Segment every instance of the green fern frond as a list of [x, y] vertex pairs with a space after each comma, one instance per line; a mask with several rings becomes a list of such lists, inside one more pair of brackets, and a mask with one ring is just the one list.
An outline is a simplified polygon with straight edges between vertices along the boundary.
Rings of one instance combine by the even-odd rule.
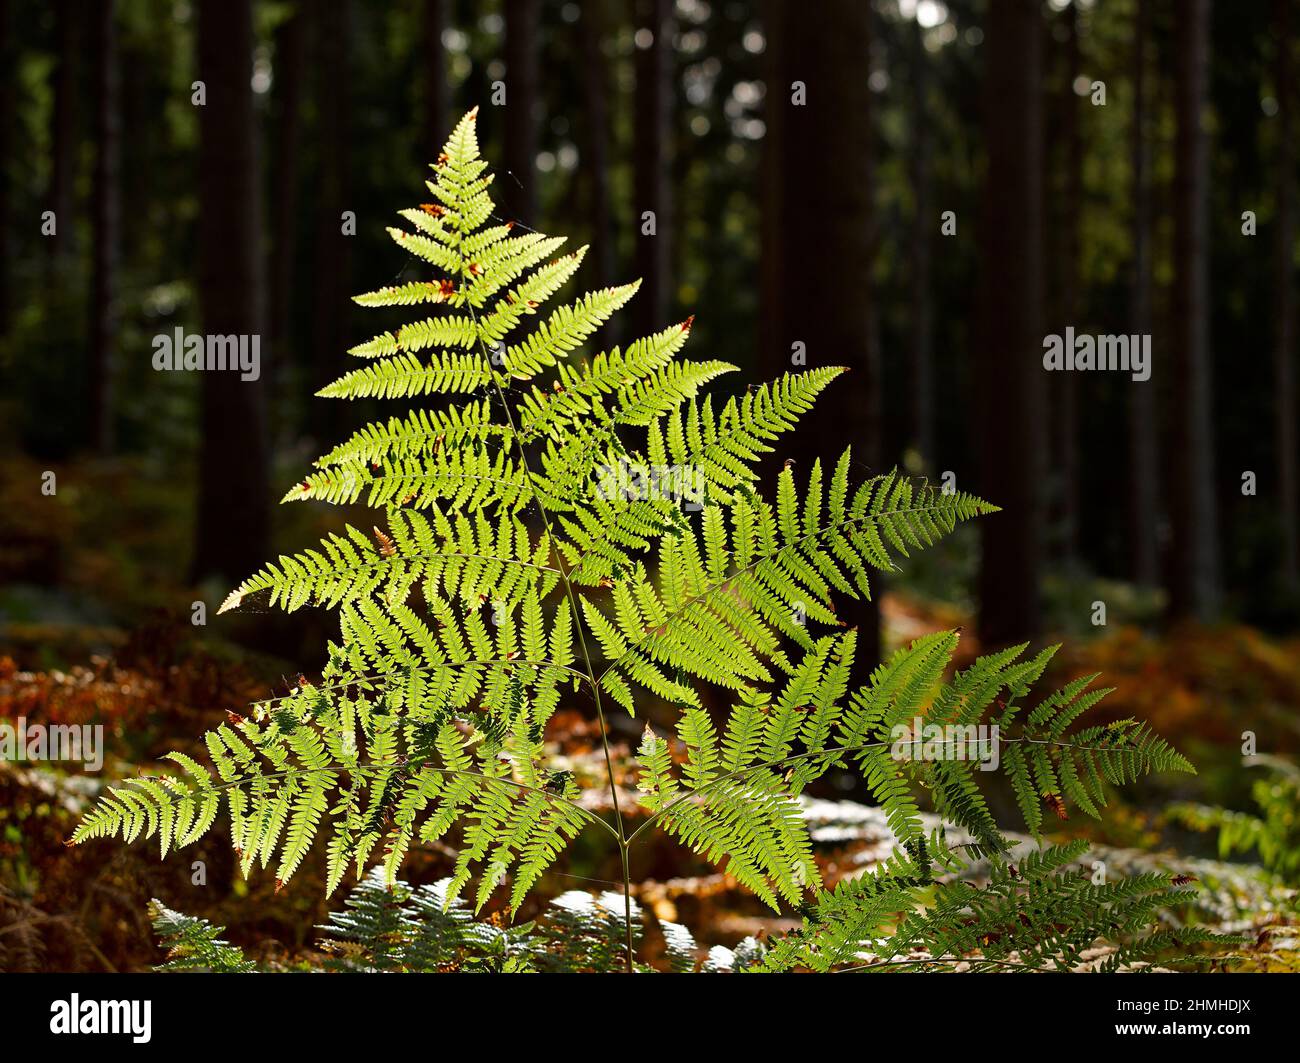
[[450, 507], [475, 509], [488, 506], [516, 511], [532, 497], [523, 468], [502, 449], [467, 441], [461, 447], [436, 449], [434, 453], [397, 459], [333, 464], [309, 475], [285, 495], [282, 502], [318, 500], [337, 505], [354, 504], [364, 496], [366, 505], [374, 509], [397, 505], [425, 509], [440, 501]]
[[1006, 970], [1069, 971], [1082, 969], [1098, 945], [1108, 953], [1098, 969], [1120, 970], [1155, 962], [1182, 964], [1197, 962], [1197, 946], [1208, 945], [1219, 953], [1239, 939], [1194, 928], [1175, 928], [1162, 923], [1166, 913], [1183, 906], [1194, 891], [1175, 885], [1166, 874], [1146, 874], [1097, 883], [1090, 869], [1078, 866], [1088, 844], [1081, 841], [1032, 851], [1015, 865], [1003, 858], [993, 862], [983, 883], [956, 878], [936, 885], [925, 867], [899, 857], [875, 871], [820, 893], [797, 931], [776, 942], [763, 959], [764, 970], [866, 970]]
[[716, 500], [727, 501], [735, 489], [752, 487], [757, 478], [757, 462], [772, 450], [771, 443], [794, 428], [800, 417], [810, 410], [818, 395], [845, 369], [832, 367], [786, 374], [778, 380], [749, 391], [739, 400], [730, 397], [720, 413], [715, 415], [710, 397], [699, 403], [693, 396], [684, 406], [661, 420], [650, 421], [646, 453], [650, 463], [659, 467], [678, 466], [694, 469], [707, 481]]
[[544, 598], [558, 582], [560, 571], [550, 564], [551, 551], [545, 535], [534, 543], [525, 524], [506, 513], [492, 521], [481, 510], [473, 520], [458, 514], [452, 519], [435, 509], [431, 521], [416, 511], [391, 509], [387, 534], [376, 529], [372, 537], [349, 525], [345, 535], [331, 534], [314, 550], [280, 557], [279, 561], [244, 581], [224, 602], [219, 613], [235, 608], [254, 595], [290, 612], [307, 605], [334, 607], [375, 593], [395, 607], [405, 603], [412, 586], [421, 586], [426, 603], [438, 603], [448, 597], [476, 607], [485, 599], [505, 599], [525, 590], [535, 590]]
[[[1038, 835], [1045, 800], [1063, 817], [1071, 804], [1094, 816], [1106, 800], [1105, 785], [1149, 773], [1192, 770], [1186, 759], [1145, 729], [1125, 723], [1068, 731], [1069, 725], [1100, 699], [1077, 682], [1044, 697], [1022, 725], [1014, 726], [1018, 699], [1026, 698], [1054, 651], [1021, 661], [1023, 646], [982, 657], [947, 680], [959, 634], [944, 631], [917, 639], [875, 670], [867, 687], [847, 693], [856, 635], [850, 632], [822, 638], [798, 660], [779, 695], [745, 689], [719, 739], [708, 716], [695, 707], [685, 709], [676, 735], [687, 756], [677, 771], [665, 741], [647, 728], [639, 753], [641, 802], [658, 825], [709, 860], [726, 864], [737, 878], [776, 908], [776, 897], [818, 882], [805, 827], [790, 811], [788, 801], [832, 767], [856, 766], [901, 847], [927, 844], [918, 794], [925, 794], [944, 821], [972, 836], [969, 852], [995, 857], [1008, 847], [977, 779], [985, 770], [1005, 766], [1026, 823]], [[612, 625], [603, 630], [611, 647], [620, 634]], [[748, 809], [739, 827], [732, 817], [738, 804]]]
[[[360, 875], [382, 842], [384, 871], [390, 882], [412, 841], [435, 842], [459, 822], [465, 835], [449, 894], [455, 897], [475, 870], [481, 872], [475, 907], [480, 908], [509, 872], [516, 875], [515, 907], [528, 887], [594, 817], [576, 804], [577, 790], [571, 780], [557, 792], [550, 791], [551, 776], [539, 763], [541, 749], [527, 707], [486, 709], [478, 720], [438, 725], [402, 721], [352, 703], [330, 707], [326, 716], [303, 720], [284, 712], [265, 726], [246, 720], [235, 726], [222, 725], [206, 736], [216, 775], [132, 779], [114, 788], [77, 829], [73, 842], [108, 836], [158, 838], [161, 844], [179, 847], [200, 838], [204, 820], [210, 827], [217, 803], [226, 807], [244, 873], [275, 860], [277, 883], [288, 882], [317, 838], [328, 836], [328, 888], [331, 893], [352, 864]], [[355, 717], [355, 731], [342, 729], [334, 715]]]
[[150, 902], [149, 913], [154, 932], [167, 954], [165, 962], [154, 969], [163, 972], [201, 971], [213, 973], [248, 973], [255, 970], [255, 965], [245, 958], [243, 951], [220, 938], [225, 927], [214, 926], [204, 919], [173, 911], [155, 899]]
[[[702, 392], [734, 365], [682, 357], [693, 318], [604, 352], [586, 345], [637, 292], [639, 281], [558, 299], [587, 252], [498, 217], [472, 111], [458, 122], [427, 180], [429, 201], [403, 211], [389, 235], [408, 257], [402, 281], [356, 297], [361, 306], [405, 311], [410, 319], [351, 347], [362, 363], [320, 391], [324, 397], [434, 400], [365, 426], [324, 455], [285, 498], [376, 508], [373, 534], [350, 526], [306, 550], [282, 556], [242, 582], [220, 607], [336, 608], [340, 626], [320, 675], [207, 733], [207, 766], [176, 753], [174, 770], [109, 786], [72, 838], [156, 838], [163, 852], [199, 841], [224, 813], [245, 874], [272, 866], [282, 885], [322, 846], [329, 891], [375, 864], [389, 888], [412, 845], [451, 844], [455, 857], [435, 903], [457, 923], [461, 894], [476, 911], [501, 894], [515, 913], [572, 841], [588, 827], [610, 832], [624, 854], [641, 831], [658, 825], [774, 907], [797, 904], [821, 885], [800, 795], [831, 768], [859, 772], [905, 852], [876, 890], [844, 891], [842, 928], [797, 961], [834, 964], [889, 913], [910, 909], [956, 861], [943, 839], [922, 826], [923, 801], [972, 840], [966, 852], [1001, 861], [1006, 847], [971, 761], [947, 756], [897, 755], [899, 728], [1000, 726], [1002, 759], [1026, 824], [1039, 834], [1043, 807], [1097, 814], [1111, 786], [1153, 771], [1191, 770], [1186, 760], [1139, 723], [1088, 724], [1083, 717], [1105, 693], [1082, 680], [1028, 705], [1051, 651], [1024, 660], [1022, 647], [991, 655], [952, 675], [955, 633], [929, 635], [891, 657], [860, 690], [849, 690], [856, 636], [838, 621], [837, 601], [872, 594], [871, 569], [886, 570], [995, 506], [889, 473], [851, 483], [851, 452], [798, 477], [786, 467], [769, 499], [758, 490], [759, 465], [843, 369], [822, 366], [720, 401]], [[686, 753], [677, 764], [665, 738], [647, 729], [638, 758], [640, 800], [648, 817], [633, 833], [586, 810], [575, 775], [544, 739], [566, 690], [593, 698], [614, 802], [620, 797], [606, 723], [607, 701], [635, 712], [644, 693], [679, 711], [671, 735]], [[622, 898], [573, 899], [535, 932], [540, 952], [508, 934], [375, 960], [382, 970], [464, 961], [546, 969], [558, 953], [569, 970], [633, 966], [629, 884]], [[359, 895], [350, 926], [383, 926], [395, 904], [403, 922], [432, 897]], [[968, 944], [939, 908], [912, 936], [955, 948]], [[703, 969], [735, 969], [763, 954], [758, 945], [708, 954]], [[702, 708], [701, 683], [733, 692], [732, 712], [716, 722]], [[1091, 918], [1122, 903], [1119, 895], [1081, 893], [1062, 887]], [[696, 949], [677, 931], [673, 963], [697, 963]]]
[[[317, 468], [360, 463], [365, 464], [377, 463], [386, 458], [398, 460], [433, 454], [443, 447], [457, 447], [467, 441], [482, 442], [492, 437], [506, 435], [506, 429], [491, 420], [491, 405], [488, 399], [443, 411], [414, 410], [406, 418], [393, 417], [385, 424], [376, 423], [369, 425], [316, 461]], [[285, 500], [296, 497], [291, 490]]]
[[402, 354], [380, 359], [365, 367], [350, 372], [317, 392], [317, 397], [354, 399], [369, 398], [403, 398], [437, 394], [473, 394], [492, 381], [491, 367], [477, 355], [440, 352], [424, 360], [412, 354]]
[[[661, 538], [657, 588], [638, 563], [614, 590], [615, 620], [608, 619], [589, 598], [582, 604], [608, 662], [602, 677], [603, 689], [628, 708], [630, 681], [666, 697], [669, 686], [661, 665], [667, 660], [690, 674], [736, 690], [771, 677], [761, 658], [772, 656], [783, 636], [807, 647], [812, 642], [806, 627], [811, 622], [837, 626], [832, 595], [870, 596], [867, 568], [893, 569], [892, 557], [934, 542], [960, 522], [993, 508], [970, 496], [919, 489], [894, 473], [869, 480], [848, 496], [849, 453], [846, 449], [823, 498], [821, 465], [815, 462], [802, 501], [789, 468], [781, 473], [775, 507], [758, 498], [738, 500], [730, 509], [730, 528], [721, 506], [705, 506], [699, 533], [690, 530]], [[632, 562], [627, 550], [600, 551], [589, 536], [584, 553], [573, 553], [582, 531], [566, 521], [569, 539], [558, 544], [573, 567], [570, 574], [581, 583], [607, 579], [617, 564]]]

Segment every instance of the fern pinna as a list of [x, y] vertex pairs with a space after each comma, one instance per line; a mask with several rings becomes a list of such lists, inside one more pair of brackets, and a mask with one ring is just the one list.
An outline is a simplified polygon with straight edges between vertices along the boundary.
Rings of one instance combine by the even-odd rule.
[[[918, 787], [984, 858], [1007, 849], [968, 761], [891, 756], [891, 737], [901, 724], [1000, 725], [1007, 769], [1028, 828], [1038, 833], [1044, 804], [1097, 814], [1106, 787], [1152, 770], [1190, 770], [1186, 761], [1137, 723], [1075, 728], [1076, 719], [1102, 695], [1080, 682], [1029, 704], [1051, 651], [1024, 659], [1023, 646], [987, 657], [948, 679], [957, 634], [929, 635], [891, 657], [861, 689], [849, 690], [856, 635], [836, 620], [835, 597], [870, 594], [869, 575], [994, 507], [889, 473], [854, 482], [849, 451], [800, 475], [781, 471], [771, 496], [760, 491], [758, 464], [842, 370], [831, 366], [794, 373], [719, 403], [700, 390], [735, 366], [679, 357], [692, 329], [690, 319], [606, 352], [580, 356], [584, 343], [637, 292], [637, 283], [597, 290], [541, 315], [542, 308], [579, 269], [585, 249], [559, 255], [564, 240], [518, 229], [495, 215], [472, 112], [458, 123], [428, 183], [431, 198], [388, 233], [428, 274], [356, 297], [363, 307], [403, 307], [416, 318], [352, 348], [361, 365], [319, 392], [328, 398], [448, 399], [366, 426], [324, 456], [285, 497], [382, 509], [371, 532], [352, 527], [249, 577], [224, 601], [223, 612], [254, 601], [292, 611], [308, 605], [338, 609], [341, 625], [321, 677], [206, 734], [211, 768], [175, 752], [176, 772], [132, 779], [110, 789], [80, 825], [73, 839], [157, 837], [163, 853], [201, 838], [224, 807], [244, 871], [274, 862], [279, 883], [288, 881], [318, 838], [326, 845], [328, 890], [377, 862], [391, 882], [410, 847], [455, 833], [458, 849], [447, 902], [471, 885], [476, 909], [502, 889], [513, 911], [579, 832], [607, 831], [623, 855], [627, 969], [633, 967], [628, 847], [654, 825], [719, 865], [771, 906], [794, 905], [822, 885], [798, 796], [831, 767], [860, 772], [921, 876], [945, 844], [920, 828]], [[599, 720], [614, 812], [608, 820], [584, 807], [576, 781], [547, 757], [546, 725], [564, 697], [585, 690]], [[643, 698], [679, 708], [676, 743], [647, 727], [637, 758], [642, 825], [630, 831], [614, 775], [606, 712], [634, 712]], [[701, 683], [729, 692], [734, 704], [720, 729], [698, 696]]]

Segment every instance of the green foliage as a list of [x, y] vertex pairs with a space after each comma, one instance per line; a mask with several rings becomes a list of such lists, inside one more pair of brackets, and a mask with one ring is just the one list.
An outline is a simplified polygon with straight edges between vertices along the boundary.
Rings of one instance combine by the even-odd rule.
[[219, 939], [225, 928], [211, 925], [207, 920], [171, 910], [155, 899], [150, 904], [151, 921], [160, 945], [167, 953], [166, 961], [156, 969], [163, 972], [202, 971], [217, 973], [248, 973], [255, 970], [255, 965], [246, 959], [241, 949]]
[[1167, 813], [1173, 820], [1198, 831], [1217, 833], [1220, 859], [1235, 854], [1256, 853], [1263, 867], [1291, 885], [1300, 882], [1300, 770], [1292, 763], [1279, 757], [1259, 756], [1252, 759], [1252, 764], [1267, 769], [1267, 776], [1254, 782], [1251, 789], [1252, 796], [1259, 810], [1259, 815], [1182, 802], [1169, 807]]
[[[467, 904], [453, 895], [451, 879], [413, 887], [399, 879], [389, 884], [378, 867], [350, 889], [341, 910], [331, 912], [318, 945], [327, 955], [325, 969], [358, 972], [438, 972], [497, 973], [544, 972], [608, 972], [622, 966], [625, 929], [622, 896], [614, 892], [598, 896], [574, 890], [553, 899], [538, 920], [506, 927], [492, 921], [476, 919]], [[241, 950], [216, 939], [222, 930], [202, 919], [173, 912], [154, 901], [154, 928], [169, 958], [158, 970], [171, 971], [201, 970], [243, 972], [257, 969]], [[665, 924], [673, 933], [667, 953], [678, 970], [694, 969], [696, 946], [686, 928]], [[641, 935], [641, 911], [632, 905], [634, 938]]]
[[[180, 773], [136, 778], [108, 790], [72, 839], [156, 837], [163, 853], [201, 838], [224, 809], [244, 872], [275, 862], [278, 882], [287, 882], [319, 839], [327, 850], [328, 890], [377, 862], [390, 886], [411, 844], [456, 839], [454, 873], [433, 892], [411, 891], [394, 912], [373, 893], [357, 895], [333, 929], [362, 941], [412, 920], [446, 945], [419, 936], [367, 963], [431, 967], [469, 951], [510, 959], [512, 936], [470, 937], [458, 897], [473, 880], [475, 912], [501, 889], [513, 913], [571, 840], [590, 826], [613, 835], [624, 855], [638, 833], [657, 824], [779, 909], [822, 887], [798, 795], [830, 768], [860, 772], [907, 852], [944, 847], [920, 829], [920, 799], [971, 836], [974, 854], [995, 857], [1007, 848], [968, 760], [902, 755], [893, 747], [907, 727], [998, 725], [1017, 802], [1031, 832], [1040, 833], [1043, 803], [1097, 815], [1108, 784], [1191, 765], [1137, 722], [1074, 727], [1103, 694], [1083, 679], [1028, 705], [1052, 650], [1024, 661], [1024, 646], [987, 656], [948, 679], [958, 634], [930, 634], [895, 654], [859, 690], [848, 689], [857, 637], [836, 618], [836, 598], [871, 595], [871, 569], [885, 570], [994, 506], [966, 494], [941, 492], [893, 472], [855, 481], [850, 451], [802, 476], [782, 470], [770, 500], [760, 492], [758, 465], [841, 371], [833, 366], [796, 373], [719, 404], [699, 390], [733, 366], [677, 358], [690, 335], [691, 320], [586, 359], [576, 352], [636, 292], [636, 283], [591, 293], [538, 315], [580, 265], [585, 249], [553, 258], [562, 241], [515, 229], [495, 215], [472, 112], [457, 125], [427, 187], [432, 198], [389, 235], [434, 275], [358, 297], [362, 306], [418, 308], [419, 318], [351, 349], [364, 364], [320, 392], [332, 398], [451, 398], [452, 404], [371, 423], [321, 459], [285, 499], [368, 504], [384, 513], [371, 535], [354, 526], [247, 578], [221, 607], [337, 608], [341, 630], [322, 675], [207, 733], [210, 770], [184, 754], [170, 755]], [[638, 759], [640, 800], [651, 817], [635, 833], [584, 808], [576, 781], [547, 755], [546, 726], [566, 690], [593, 699], [607, 756], [606, 702], [635, 713], [638, 697], [681, 708], [675, 736], [687, 754], [679, 766], [666, 739], [647, 728]], [[619, 934], [629, 970], [635, 943], [630, 891], [580, 910], [561, 907], [536, 935], [549, 943], [534, 963], [611, 967]], [[735, 705], [719, 731], [698, 693], [701, 684], [731, 692]], [[1082, 893], [1073, 902], [1097, 918], [1082, 928], [1102, 926], [1109, 895]], [[672, 931], [670, 956], [684, 964], [686, 931]], [[713, 960], [715, 967], [742, 966], [753, 949]], [[1050, 945], [1067, 962], [1082, 937]], [[971, 945], [947, 928], [950, 947]]]
[[[945, 682], [958, 639], [956, 632], [941, 632], [918, 640], [878, 668], [867, 686], [849, 695], [847, 685], [855, 638], [851, 633], [821, 638], [779, 690], [745, 693], [719, 736], [708, 714], [695, 707], [684, 711], [676, 736], [686, 755], [680, 772], [674, 770], [667, 742], [647, 728], [640, 751], [642, 801], [663, 828], [712, 860], [727, 859], [727, 871], [776, 908], [779, 898], [794, 904], [804, 889], [821, 885], [796, 795], [831, 767], [856, 769], [885, 813], [895, 837], [905, 846], [925, 841], [916, 791], [923, 791], [945, 818], [975, 838], [974, 851], [999, 854], [1006, 845], [977, 781], [987, 760], [970, 756], [980, 726], [996, 726], [998, 747], [1025, 824], [1036, 836], [1042, 828], [1044, 802], [1064, 817], [1071, 804], [1096, 817], [1106, 799], [1105, 784], [1125, 782], [1150, 771], [1191, 771], [1188, 761], [1133, 720], [1070, 730], [1075, 721], [1107, 692], [1087, 690], [1090, 677], [1075, 681], [1023, 711], [1033, 683], [1041, 675], [1055, 648], [1023, 661], [1024, 645], [981, 658]], [[928, 760], [913, 756], [928, 751], [912, 741], [939, 725], [960, 729], [957, 736], [930, 746]]]
[[[1167, 874], [1152, 873], [1096, 883], [1090, 870], [1076, 865], [1088, 846], [1084, 840], [1031, 851], [1016, 865], [1001, 857], [993, 860], [982, 885], [956, 877], [937, 884], [923, 845], [907, 857], [897, 856], [877, 872], [843, 882], [834, 890], [821, 892], [808, 909], [800, 929], [778, 941], [763, 959], [764, 970], [902, 969], [945, 970], [961, 965], [970, 970], [1022, 969], [1072, 971], [1089, 962], [1094, 970], [1114, 971], [1146, 963], [1197, 963], [1197, 947], [1211, 944], [1216, 950], [1237, 941], [1201, 929], [1159, 925], [1158, 918], [1163, 909], [1183, 904], [1196, 891], [1181, 887]], [[1111, 944], [1098, 954], [1089, 955], [1101, 941]], [[951, 868], [954, 854], [945, 852], [942, 860]]]
[[[1087, 849], [1084, 841], [1031, 852], [1017, 865], [997, 859], [979, 885], [957, 878], [936, 879], [935, 874], [967, 869], [937, 834], [911, 856], [899, 855], [870, 873], [818, 894], [804, 909], [801, 927], [767, 945], [748, 937], [733, 949], [715, 945], [705, 956], [686, 926], [661, 920], [666, 966], [675, 973], [776, 972], [792, 970], [946, 970], [962, 965], [971, 970], [1117, 970], [1150, 963], [1193, 965], [1216, 956], [1196, 951], [1207, 943], [1221, 948], [1238, 940], [1197, 929], [1158, 925], [1161, 910], [1184, 903], [1195, 892], [1155, 872], [1098, 885], [1078, 862]], [[625, 927], [622, 896], [570, 891], [553, 900], [535, 921], [509, 926], [475, 918], [467, 904], [451, 894], [451, 879], [414, 887], [400, 880], [389, 884], [377, 868], [351, 889], [341, 910], [331, 913], [318, 943], [326, 969], [351, 972], [608, 973], [622, 967]], [[217, 939], [222, 929], [155, 904], [154, 926], [169, 959], [158, 970], [247, 972], [258, 968], [237, 949]], [[642, 911], [631, 906], [633, 938], [639, 941], [643, 928]]]
[[331, 912], [328, 922], [320, 928], [326, 936], [321, 945], [332, 956], [328, 966], [335, 969], [357, 971], [512, 971], [529, 969], [524, 943], [532, 924], [506, 929], [475, 920], [464, 902], [449, 894], [450, 880], [412, 888], [400, 880], [389, 885], [378, 868], [351, 889], [342, 911]]

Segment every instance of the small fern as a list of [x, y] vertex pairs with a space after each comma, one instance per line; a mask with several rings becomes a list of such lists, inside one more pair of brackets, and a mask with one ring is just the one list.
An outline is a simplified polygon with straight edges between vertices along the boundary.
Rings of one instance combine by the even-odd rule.
[[1251, 764], [1267, 769], [1266, 776], [1254, 782], [1250, 791], [1260, 815], [1189, 803], [1177, 803], [1167, 809], [1168, 818], [1196, 831], [1217, 833], [1219, 858], [1255, 853], [1264, 868], [1291, 885], [1300, 882], [1300, 769], [1293, 763], [1280, 757], [1256, 756]]
[[[1196, 893], [1165, 874], [1152, 873], [1096, 883], [1088, 869], [1076, 866], [1088, 843], [1080, 841], [1033, 851], [1016, 865], [1002, 858], [995, 859], [982, 886], [958, 877], [937, 884], [923, 845], [906, 857], [898, 855], [877, 872], [841, 883], [836, 889], [818, 894], [799, 930], [779, 940], [763, 959], [764, 970], [781, 971], [799, 967], [820, 971], [851, 969], [876, 970], [1027, 970], [1068, 972], [1080, 968], [1099, 941], [1113, 944], [1096, 959], [1093, 970], [1114, 971], [1156, 961], [1185, 964], [1198, 962], [1197, 947], [1210, 944], [1216, 952], [1239, 941], [1198, 928], [1160, 926], [1158, 917], [1164, 909], [1179, 905]], [[939, 864], [954, 867], [953, 853], [943, 851]]]
[[220, 938], [225, 928], [211, 925], [207, 920], [171, 910], [155, 899], [150, 904], [151, 923], [160, 945], [167, 953], [166, 962], [154, 969], [165, 972], [200, 971], [215, 973], [249, 973], [255, 970], [255, 964], [245, 958], [243, 951]]
[[[330, 913], [317, 945], [325, 954], [324, 968], [331, 971], [413, 973], [457, 971], [462, 973], [607, 972], [622, 966], [625, 931], [621, 895], [571, 891], [553, 899], [536, 921], [505, 927], [476, 918], [464, 901], [450, 894], [451, 879], [413, 887], [399, 879], [390, 884], [377, 867], [349, 891], [342, 909]], [[243, 973], [259, 969], [240, 949], [218, 939], [223, 930], [204, 919], [173, 912], [156, 901], [152, 905], [154, 930], [169, 957], [156, 969], [167, 972], [200, 971]], [[664, 923], [669, 932], [667, 954], [675, 969], [695, 969], [696, 945], [686, 928]], [[642, 912], [632, 905], [634, 939], [641, 936]]]
[[[994, 506], [890, 473], [857, 479], [850, 451], [797, 475], [787, 466], [764, 496], [758, 466], [843, 370], [830, 366], [796, 373], [721, 402], [701, 390], [734, 366], [679, 358], [692, 330], [690, 319], [606, 352], [582, 355], [586, 341], [637, 292], [635, 283], [589, 293], [540, 313], [579, 268], [585, 249], [558, 255], [562, 242], [497, 218], [471, 112], [457, 125], [428, 184], [430, 199], [388, 232], [425, 276], [358, 296], [360, 306], [403, 309], [414, 318], [351, 348], [362, 364], [319, 392], [327, 398], [449, 399], [365, 426], [316, 462], [284, 500], [366, 504], [380, 511], [370, 532], [356, 526], [251, 574], [223, 603], [223, 612], [254, 603], [293, 611], [308, 606], [338, 610], [340, 627], [320, 679], [263, 702], [206, 734], [210, 768], [179, 752], [170, 756], [177, 770], [115, 785], [77, 827], [73, 840], [156, 838], [163, 854], [201, 838], [224, 810], [244, 872], [274, 864], [278, 883], [288, 882], [318, 840], [325, 845], [328, 889], [378, 863], [390, 885], [411, 846], [453, 836], [458, 857], [438, 902], [450, 915], [471, 882], [476, 911], [500, 889], [513, 912], [574, 837], [591, 828], [611, 835], [623, 858], [622, 963], [633, 970], [635, 941], [627, 852], [640, 833], [655, 824], [728, 872], [771, 906], [794, 905], [822, 886], [796, 796], [830, 768], [859, 771], [904, 846], [920, 845], [919, 791], [986, 856], [1006, 848], [969, 762], [891, 757], [892, 733], [914, 721], [960, 727], [994, 724], [1014, 733], [1004, 744], [1007, 770], [1029, 830], [1040, 833], [1043, 804], [1098, 814], [1108, 784], [1191, 765], [1139, 723], [1075, 727], [1103, 693], [1081, 681], [1027, 704], [1052, 651], [1023, 660], [1024, 646], [987, 656], [948, 680], [957, 633], [923, 637], [879, 667], [865, 687], [848, 689], [857, 637], [837, 620], [836, 599], [871, 596], [871, 570], [885, 570]], [[605, 751], [614, 816], [604, 819], [583, 806], [577, 781], [547, 755], [546, 726], [564, 696], [590, 697]], [[688, 757], [677, 766], [665, 738], [647, 727], [638, 758], [638, 791], [648, 819], [633, 832], [614, 780], [607, 714], [614, 705], [632, 714], [647, 700], [681, 709], [675, 732]], [[719, 731], [698, 693], [703, 684], [730, 692], [735, 704]], [[664, 470], [689, 481], [663, 490]]]

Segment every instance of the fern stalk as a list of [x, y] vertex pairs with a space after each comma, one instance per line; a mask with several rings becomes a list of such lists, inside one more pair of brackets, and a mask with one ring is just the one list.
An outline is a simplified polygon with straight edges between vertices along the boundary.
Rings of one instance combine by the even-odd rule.
[[[600, 697], [600, 688], [586, 640], [583, 621], [567, 566], [557, 554], [557, 564], [583, 656], [595, 706], [615, 820], [615, 832], [620, 851], [626, 928], [625, 951], [626, 973], [635, 973], [635, 960], [631, 908], [631, 881], [629, 872], [628, 849], [629, 842], [624, 829], [605, 716]], [[510, 408], [498, 378], [493, 373], [493, 387], [509, 424], [509, 437], [517, 448], [533, 497], [549, 538], [554, 538], [550, 515], [535, 487], [531, 469]], [[491, 361], [481, 335], [476, 328], [480, 354], [490, 366]], [[471, 304], [471, 314], [477, 327], [477, 315]], [[462, 280], [467, 275], [462, 267]]]

